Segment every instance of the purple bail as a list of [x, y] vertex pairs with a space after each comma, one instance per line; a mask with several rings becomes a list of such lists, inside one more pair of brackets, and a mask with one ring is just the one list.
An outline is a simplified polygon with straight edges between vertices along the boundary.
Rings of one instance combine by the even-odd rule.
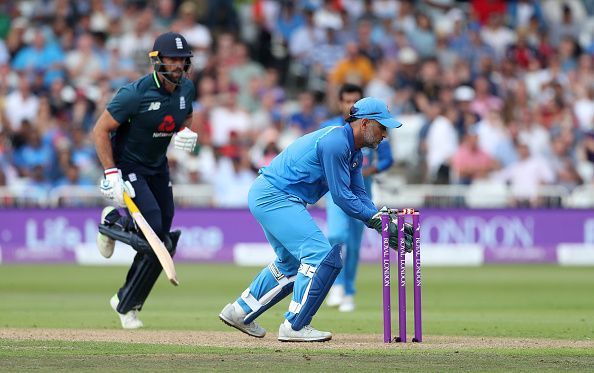
[[382, 279], [383, 299], [384, 343], [391, 343], [391, 320], [390, 277], [390, 258], [389, 235], [389, 226], [390, 218], [387, 213], [382, 213], [381, 216], [382, 228], [381, 239], [382, 245], [381, 265]]

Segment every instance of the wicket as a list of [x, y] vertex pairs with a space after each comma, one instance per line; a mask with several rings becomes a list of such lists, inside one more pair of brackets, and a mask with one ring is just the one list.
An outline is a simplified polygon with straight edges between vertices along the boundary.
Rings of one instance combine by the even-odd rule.
[[[384, 330], [384, 343], [399, 342], [406, 342], [407, 325], [406, 288], [406, 271], [404, 226], [407, 217], [412, 216], [413, 240], [413, 279], [414, 301], [414, 335], [413, 342], [422, 342], [421, 290], [420, 234], [420, 213], [412, 209], [404, 209], [400, 211], [392, 209], [381, 215], [382, 225], [382, 267], [383, 308]], [[397, 263], [399, 326], [399, 336], [392, 340], [391, 313], [391, 280], [390, 275], [391, 269], [389, 237], [389, 224], [392, 216], [396, 216], [398, 232]]]

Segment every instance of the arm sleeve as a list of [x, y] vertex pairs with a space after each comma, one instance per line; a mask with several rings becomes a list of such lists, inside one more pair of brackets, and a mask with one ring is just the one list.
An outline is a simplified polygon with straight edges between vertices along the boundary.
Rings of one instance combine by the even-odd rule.
[[390, 144], [388, 140], [384, 140], [378, 145], [377, 152], [378, 160], [376, 166], [378, 173], [386, 170], [392, 166], [393, 162], [393, 157], [391, 148]]
[[366, 222], [376, 213], [376, 209], [366, 205], [351, 189], [351, 176], [349, 170], [349, 158], [348, 144], [339, 142], [336, 137], [330, 136], [325, 136], [318, 141], [317, 150], [329, 190], [335, 203], [347, 214], [352, 217], [360, 220]]
[[[362, 169], [361, 165], [351, 172], [351, 182], [350, 187], [352, 191], [361, 201], [366, 207], [374, 211], [374, 215], [376, 211], [377, 213], [377, 208], [371, 200], [366, 190], [362, 173]], [[367, 222], [368, 219], [364, 221]]]
[[111, 101], [107, 106], [107, 110], [118, 123], [122, 124], [128, 121], [128, 119], [136, 113], [138, 108], [138, 101], [137, 96], [134, 90], [129, 86], [124, 86], [118, 90], [118, 91]]

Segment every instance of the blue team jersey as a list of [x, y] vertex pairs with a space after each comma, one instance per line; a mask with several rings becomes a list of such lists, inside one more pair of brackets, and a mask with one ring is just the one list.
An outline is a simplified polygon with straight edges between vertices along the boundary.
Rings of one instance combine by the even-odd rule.
[[170, 93], [162, 87], [157, 77], [156, 73], [152, 73], [120, 88], [106, 109], [120, 125], [115, 133], [112, 133], [112, 141], [114, 157], [116, 164], [124, 163], [143, 166], [150, 169], [157, 169], [166, 165], [166, 151], [172, 137], [192, 113], [192, 104], [195, 98], [195, 87], [189, 79], [183, 78], [181, 83], [174, 91]]
[[319, 199], [329, 191], [337, 205], [343, 209], [348, 215], [363, 221], [367, 221], [376, 213], [377, 209], [366, 193], [361, 172], [363, 156], [361, 151], [355, 149], [353, 133], [350, 125], [323, 128], [299, 138], [273, 159], [270, 165], [261, 170], [262, 175], [275, 187], [310, 204], [316, 203]]

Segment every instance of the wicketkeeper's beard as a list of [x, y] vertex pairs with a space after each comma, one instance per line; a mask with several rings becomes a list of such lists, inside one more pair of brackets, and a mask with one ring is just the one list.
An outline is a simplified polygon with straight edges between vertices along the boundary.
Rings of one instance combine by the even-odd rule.
[[364, 147], [375, 149], [378, 147], [379, 143], [375, 138], [373, 131], [373, 129], [368, 127], [366, 132], [363, 133], [364, 141]]

